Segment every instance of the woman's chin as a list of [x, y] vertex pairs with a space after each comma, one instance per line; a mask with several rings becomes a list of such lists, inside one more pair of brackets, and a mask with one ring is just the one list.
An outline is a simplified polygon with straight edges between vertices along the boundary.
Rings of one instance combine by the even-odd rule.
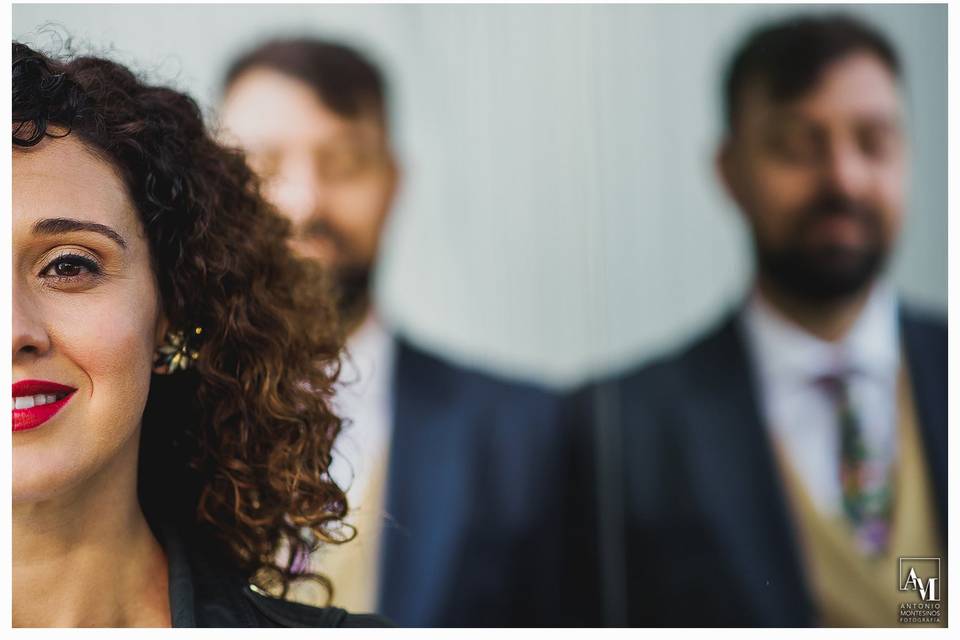
[[[12, 463], [12, 497], [14, 507], [51, 500], [67, 493], [73, 488], [81, 484], [84, 475], [82, 465], [78, 464], [76, 457], [62, 455], [55, 451], [37, 452], [17, 450]], [[72, 461], [66, 458], [73, 457]]]

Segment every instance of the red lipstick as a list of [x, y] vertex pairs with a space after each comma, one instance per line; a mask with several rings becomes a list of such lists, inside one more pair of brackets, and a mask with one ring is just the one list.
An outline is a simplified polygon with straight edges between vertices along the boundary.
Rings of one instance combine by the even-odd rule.
[[[14, 402], [14, 408], [12, 412], [14, 432], [34, 429], [40, 426], [51, 418], [71, 400], [76, 388], [44, 380], [23, 380], [13, 384], [12, 391]], [[19, 403], [22, 408], [16, 408]]]

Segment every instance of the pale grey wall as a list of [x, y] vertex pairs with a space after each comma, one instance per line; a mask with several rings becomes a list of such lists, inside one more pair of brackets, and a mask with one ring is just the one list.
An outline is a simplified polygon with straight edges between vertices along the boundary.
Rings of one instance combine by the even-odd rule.
[[[718, 129], [718, 70], [729, 48], [756, 20], [793, 11], [818, 11], [812, 6], [585, 6], [211, 5], [205, 6], [13, 5], [14, 36], [40, 44], [51, 40], [34, 32], [41, 23], [56, 22], [74, 36], [77, 48], [100, 50], [192, 93], [212, 110], [216, 103], [220, 76], [232, 55], [270, 35], [313, 33], [342, 38], [368, 49], [385, 67], [393, 80], [396, 133], [406, 170], [406, 184], [391, 229], [380, 287], [381, 304], [395, 323], [419, 340], [455, 357], [509, 373], [562, 384], [651, 356], [705, 326], [740, 295], [750, 268], [744, 230], [714, 180], [710, 160]], [[858, 6], [849, 9], [875, 22], [893, 38], [905, 61], [913, 143], [914, 180], [907, 233], [895, 266], [895, 281], [915, 300], [946, 308], [946, 94], [947, 27], [945, 6]]]

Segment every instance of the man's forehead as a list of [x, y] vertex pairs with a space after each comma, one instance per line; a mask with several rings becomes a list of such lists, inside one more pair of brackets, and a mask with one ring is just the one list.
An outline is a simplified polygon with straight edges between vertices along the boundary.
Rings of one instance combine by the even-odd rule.
[[244, 74], [233, 84], [225, 97], [221, 117], [225, 139], [246, 146], [260, 146], [300, 142], [323, 143], [346, 143], [382, 134], [382, 127], [376, 119], [367, 115], [349, 119], [334, 112], [303, 82], [284, 74], [266, 69], [254, 69]]
[[902, 98], [897, 79], [887, 66], [876, 56], [866, 52], [852, 54], [834, 62], [824, 69], [814, 85], [800, 96], [787, 100], [776, 100], [768, 86], [759, 80], [748, 82], [743, 90], [740, 113], [741, 123], [780, 120], [784, 124], [842, 119], [861, 121], [873, 121], [894, 124], [900, 121], [902, 109]]

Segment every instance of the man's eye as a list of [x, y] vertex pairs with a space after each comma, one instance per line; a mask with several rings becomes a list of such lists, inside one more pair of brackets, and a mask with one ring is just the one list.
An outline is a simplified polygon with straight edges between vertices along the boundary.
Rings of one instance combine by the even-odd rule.
[[786, 159], [797, 161], [811, 160], [814, 159], [817, 153], [817, 146], [813, 141], [805, 137], [791, 136], [776, 137], [772, 142], [772, 149], [780, 156]]
[[356, 148], [338, 148], [318, 153], [317, 161], [320, 171], [324, 178], [331, 180], [347, 180], [357, 176], [373, 165], [374, 154], [364, 149]]
[[860, 146], [864, 154], [870, 157], [877, 158], [883, 158], [891, 154], [894, 147], [894, 143], [893, 136], [881, 133], [867, 133], [860, 136]]
[[337, 175], [349, 175], [360, 169], [363, 165], [364, 156], [360, 153], [355, 151], [342, 151], [331, 155], [329, 165], [331, 172]]

